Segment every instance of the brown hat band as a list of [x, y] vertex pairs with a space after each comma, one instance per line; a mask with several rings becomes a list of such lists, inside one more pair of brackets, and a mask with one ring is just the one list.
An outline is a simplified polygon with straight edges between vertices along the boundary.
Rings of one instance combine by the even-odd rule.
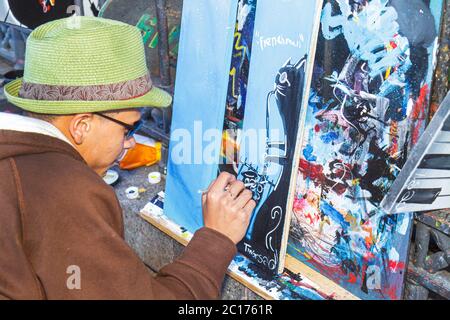
[[80, 101], [106, 101], [125, 100], [137, 98], [144, 95], [150, 91], [152, 87], [152, 82], [149, 74], [135, 79], [117, 83], [100, 85], [77, 86], [55, 85], [40, 84], [27, 82], [23, 81], [21, 88], [19, 92], [19, 97], [27, 99], [53, 101], [63, 101], [67, 100]]

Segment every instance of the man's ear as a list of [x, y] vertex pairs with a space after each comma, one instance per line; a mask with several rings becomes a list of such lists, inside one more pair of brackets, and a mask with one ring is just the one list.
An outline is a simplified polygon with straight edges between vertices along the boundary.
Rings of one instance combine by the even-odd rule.
[[82, 144], [85, 140], [91, 129], [93, 120], [93, 114], [89, 113], [84, 113], [82, 114], [78, 114], [74, 115], [70, 121], [69, 126], [69, 131], [71, 135], [74, 142], [78, 145]]

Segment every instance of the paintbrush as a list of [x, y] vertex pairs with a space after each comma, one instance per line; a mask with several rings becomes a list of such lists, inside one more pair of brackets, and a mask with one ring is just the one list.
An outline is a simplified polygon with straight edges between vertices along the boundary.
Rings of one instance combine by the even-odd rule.
[[[200, 194], [203, 194], [207, 192], [208, 190], [209, 189], [206, 189], [202, 190], [198, 190], [199, 195]], [[247, 188], [253, 185], [255, 183], [248, 183], [244, 184], [245, 188]], [[224, 191], [228, 191], [229, 189], [228, 185], [224, 190]]]

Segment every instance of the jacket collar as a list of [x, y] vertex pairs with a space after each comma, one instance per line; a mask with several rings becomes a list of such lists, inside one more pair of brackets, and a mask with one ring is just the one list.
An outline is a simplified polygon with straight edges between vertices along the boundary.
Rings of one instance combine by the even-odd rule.
[[64, 141], [73, 147], [71, 143], [63, 133], [57, 128], [53, 125], [48, 122], [41, 120], [33, 118], [10, 113], [0, 112], [0, 130], [6, 130], [24, 132], [41, 134], [53, 137], [58, 139]]

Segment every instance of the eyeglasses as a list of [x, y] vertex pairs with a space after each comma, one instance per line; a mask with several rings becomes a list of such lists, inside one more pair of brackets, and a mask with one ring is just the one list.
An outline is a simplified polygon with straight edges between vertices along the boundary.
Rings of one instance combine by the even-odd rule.
[[136, 121], [135, 123], [131, 125], [100, 113], [96, 112], [93, 113], [95, 114], [118, 124], [126, 128], [127, 130], [125, 137], [126, 139], [130, 139], [142, 126], [144, 121], [140, 120]]

